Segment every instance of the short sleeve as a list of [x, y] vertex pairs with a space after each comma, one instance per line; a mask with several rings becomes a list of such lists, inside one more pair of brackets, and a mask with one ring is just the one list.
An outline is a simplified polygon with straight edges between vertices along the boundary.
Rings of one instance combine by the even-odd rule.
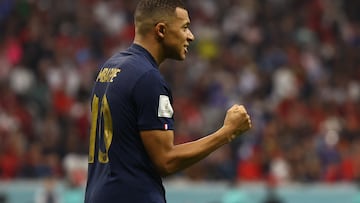
[[157, 69], [155, 69], [147, 72], [142, 75], [137, 82], [134, 88], [133, 95], [134, 100], [136, 107], [137, 118], [138, 126], [140, 130], [174, 130], [174, 121], [173, 116], [174, 112], [172, 106], [172, 97], [171, 92], [167, 84]]

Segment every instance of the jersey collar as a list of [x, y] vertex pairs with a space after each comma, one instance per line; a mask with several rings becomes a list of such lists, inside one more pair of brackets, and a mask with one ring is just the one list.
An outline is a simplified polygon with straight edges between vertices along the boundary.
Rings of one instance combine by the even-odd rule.
[[151, 54], [146, 49], [141, 46], [137, 44], [134, 43], [129, 47], [129, 51], [136, 53], [142, 54], [143, 55], [152, 63], [154, 67], [158, 68], [158, 66], [155, 60]]

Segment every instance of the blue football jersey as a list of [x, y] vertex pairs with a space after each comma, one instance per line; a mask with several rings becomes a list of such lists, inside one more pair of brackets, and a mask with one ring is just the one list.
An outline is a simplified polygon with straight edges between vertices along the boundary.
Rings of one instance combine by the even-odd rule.
[[89, 151], [88, 181], [86, 186], [85, 203], [92, 203], [162, 203], [166, 202], [165, 192], [162, 181], [145, 149], [140, 136], [140, 130], [173, 130], [174, 126], [171, 91], [158, 69], [158, 65], [148, 51], [136, 44], [132, 44], [127, 50], [117, 53], [104, 63], [97, 76], [92, 93], [91, 108], [91, 122]]

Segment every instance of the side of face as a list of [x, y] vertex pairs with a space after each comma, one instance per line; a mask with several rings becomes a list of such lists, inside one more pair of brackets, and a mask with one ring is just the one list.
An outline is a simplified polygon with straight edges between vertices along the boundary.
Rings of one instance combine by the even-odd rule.
[[164, 57], [169, 58], [177, 60], [184, 60], [188, 51], [188, 47], [190, 42], [194, 40], [194, 36], [190, 30], [189, 25], [190, 27], [190, 21], [188, 13], [185, 9], [180, 8], [176, 8], [175, 17], [168, 22], [161, 31], [163, 32], [162, 45], [163, 43]]

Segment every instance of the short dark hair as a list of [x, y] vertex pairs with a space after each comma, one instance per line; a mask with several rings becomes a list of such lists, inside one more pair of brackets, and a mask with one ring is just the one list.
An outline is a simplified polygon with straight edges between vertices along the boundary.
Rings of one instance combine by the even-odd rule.
[[165, 21], [174, 16], [177, 7], [185, 9], [185, 5], [182, 0], [140, 0], [136, 8], [134, 17], [135, 23], [136, 28], [139, 29], [136, 31], [140, 34], [143, 34], [149, 31], [155, 24], [160, 22]]

